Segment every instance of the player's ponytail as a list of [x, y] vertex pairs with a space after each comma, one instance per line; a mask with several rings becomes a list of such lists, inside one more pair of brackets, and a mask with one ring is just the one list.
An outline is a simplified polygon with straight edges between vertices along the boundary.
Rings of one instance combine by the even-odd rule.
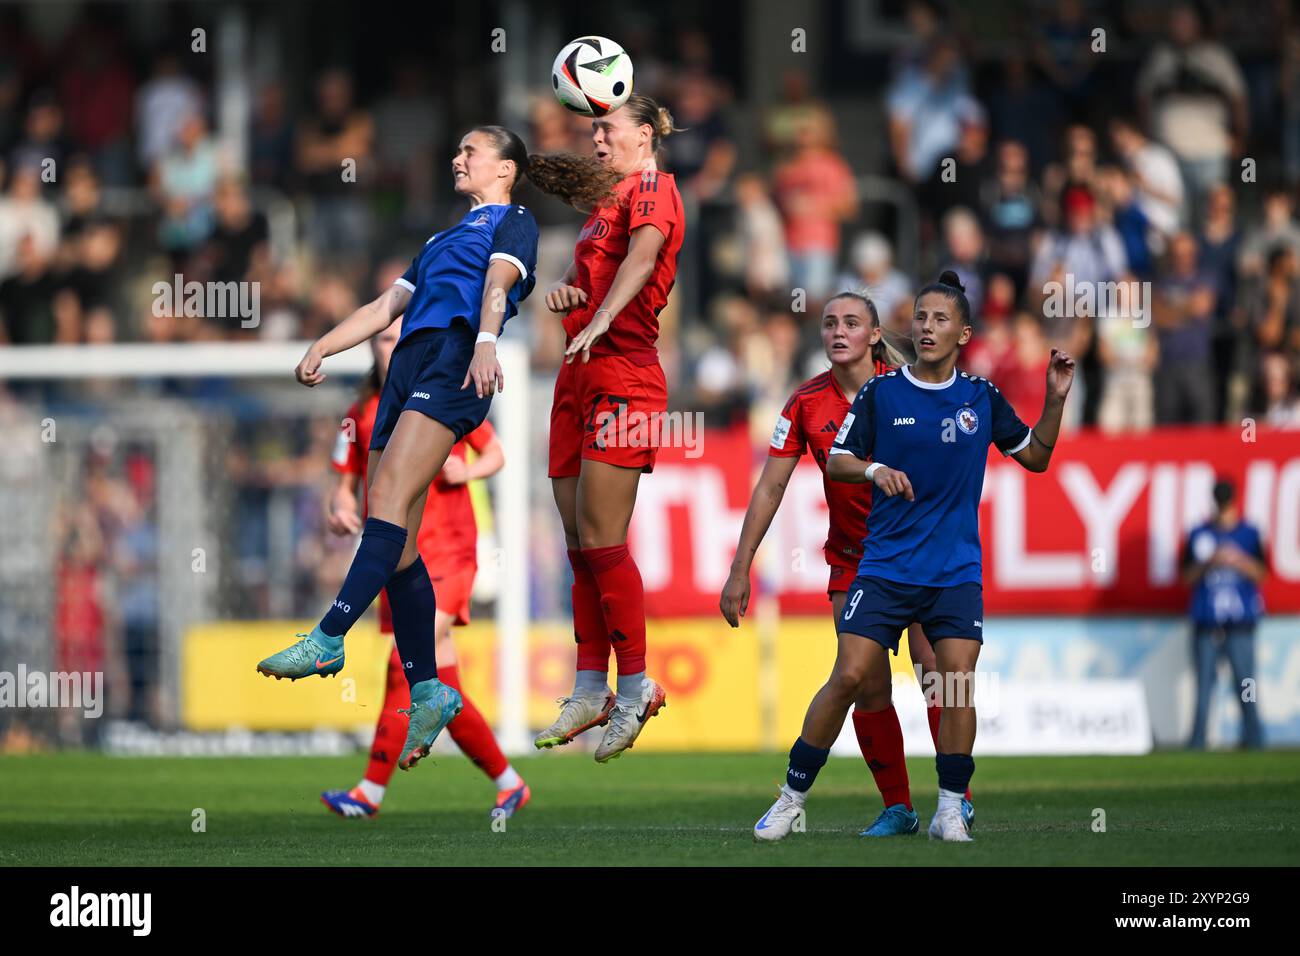
[[895, 368], [901, 367], [914, 361], [914, 347], [910, 340], [882, 326], [876, 305], [867, 295], [858, 292], [846, 291], [833, 296], [828, 302], [846, 298], [852, 298], [862, 303], [869, 317], [871, 327], [880, 329], [881, 337], [872, 346], [872, 359]]
[[603, 205], [612, 199], [615, 187], [624, 177], [611, 167], [591, 157], [561, 152], [559, 153], [533, 154], [527, 157], [527, 177], [541, 190], [582, 211], [588, 211]]
[[650, 96], [634, 92], [620, 109], [627, 111], [630, 117], [637, 126], [648, 125], [652, 128], [652, 150], [658, 152], [663, 140], [673, 133], [682, 131], [675, 127], [672, 115], [668, 109], [662, 106]]
[[915, 300], [917, 302], [925, 295], [931, 293], [938, 293], [943, 295], [955, 304], [963, 324], [968, 327], [972, 324], [970, 304], [965, 294], [965, 289], [956, 273], [951, 270], [945, 270], [938, 279], [922, 288], [918, 293]]

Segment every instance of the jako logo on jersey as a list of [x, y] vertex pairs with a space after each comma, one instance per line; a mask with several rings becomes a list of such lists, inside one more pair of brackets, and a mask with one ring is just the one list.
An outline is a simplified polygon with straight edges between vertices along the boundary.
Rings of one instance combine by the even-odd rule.
[[427, 400], [431, 397], [429, 393], [420, 391], [411, 393], [411, 398], [417, 398]]
[[473, 221], [467, 224], [470, 226], [475, 226], [484, 225], [489, 223], [489, 218], [486, 213], [480, 213], [480, 215]]
[[956, 421], [959, 428], [965, 433], [969, 435], [975, 434], [978, 429], [979, 421], [977, 414], [971, 407], [965, 406], [957, 412]]
[[893, 422], [893, 425], [897, 426], [902, 425], [914, 425], [916, 422], [915, 418], [909, 417], [896, 417]]

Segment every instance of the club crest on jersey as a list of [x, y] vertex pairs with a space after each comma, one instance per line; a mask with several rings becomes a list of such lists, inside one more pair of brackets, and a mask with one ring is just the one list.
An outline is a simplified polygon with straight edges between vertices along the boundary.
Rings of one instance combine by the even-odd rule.
[[965, 433], [969, 435], [975, 434], [979, 426], [978, 414], [970, 406], [965, 406], [958, 411], [956, 418], [956, 422], [959, 428]]

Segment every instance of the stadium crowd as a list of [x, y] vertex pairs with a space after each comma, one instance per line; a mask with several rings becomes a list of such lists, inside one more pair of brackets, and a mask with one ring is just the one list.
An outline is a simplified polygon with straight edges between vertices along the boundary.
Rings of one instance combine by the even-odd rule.
[[[1256, 7], [1273, 49], [1249, 49], [1249, 73], [1228, 41], [1242, 34], [1226, 5], [1175, 3], [1117, 23], [1083, 0], [1029, 4], [1024, 42], [992, 56], [968, 23], [932, 0], [905, 4], [910, 39], [895, 50], [883, 82], [845, 93], [870, 99], [880, 122], [866, 136], [843, 129], [844, 102], [803, 72], [788, 72], [777, 102], [737, 103], [731, 80], [715, 70], [707, 33], [685, 26], [666, 36], [640, 27], [625, 39], [638, 67], [638, 87], [670, 104], [681, 130], [667, 142], [666, 159], [694, 208], [683, 288], [663, 342], [681, 404], [705, 409], [720, 422], [762, 412], [820, 360], [814, 317], [826, 295], [843, 288], [866, 289], [891, 327], [904, 333], [917, 281], [950, 266], [963, 277], [977, 311], [977, 335], [963, 358], [969, 368], [997, 380], [1019, 408], [1037, 407], [1047, 346], [1060, 344], [1082, 358], [1083, 386], [1070, 421], [1117, 431], [1260, 416], [1277, 425], [1300, 425], [1300, 220], [1300, 17], [1284, 2]], [[6, 344], [315, 337], [389, 280], [416, 238], [453, 211], [443, 161], [456, 129], [425, 62], [396, 56], [387, 85], [361, 98], [345, 65], [325, 66], [297, 104], [281, 77], [267, 76], [252, 92], [242, 161], [213, 130], [213, 78], [185, 46], [139, 50], [111, 18], [85, 14], [54, 40], [26, 31], [23, 8], [9, 8], [0, 63], [0, 336]], [[259, 282], [261, 315], [253, 329], [156, 308], [151, 284], [178, 272], [188, 280]], [[1068, 277], [1075, 283], [1150, 282], [1140, 310], [1055, 310], [1043, 299]], [[859, 200], [857, 176], [877, 173], [904, 185], [915, 199], [920, 247], [899, 256], [899, 217]], [[528, 139], [533, 150], [584, 149], [586, 124], [542, 94], [531, 103]], [[524, 195], [544, 227], [543, 260], [558, 275], [578, 217], [543, 196]], [[555, 364], [559, 332], [532, 304], [537, 362]], [[1130, 41], [1131, 58], [1094, 51], [1096, 22]], [[736, 130], [742, 109], [758, 118], [757, 150]]]

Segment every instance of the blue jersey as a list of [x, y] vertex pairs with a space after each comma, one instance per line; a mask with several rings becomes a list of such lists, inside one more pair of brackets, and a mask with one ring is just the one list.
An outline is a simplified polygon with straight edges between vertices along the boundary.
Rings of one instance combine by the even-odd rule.
[[[1255, 582], [1235, 569], [1223, 566], [1208, 567], [1192, 591], [1190, 613], [1194, 623], [1205, 626], [1254, 623], [1263, 612], [1262, 596]], [[1231, 529], [1225, 530], [1210, 522], [1194, 529], [1189, 536], [1184, 554], [1184, 564], [1207, 563], [1222, 544], [1230, 543], [1253, 558], [1264, 561], [1260, 534], [1254, 526], [1241, 521]]]
[[510, 287], [506, 305], [506, 320], [517, 313], [519, 304], [534, 288], [538, 235], [538, 228], [532, 215], [523, 205], [487, 204], [472, 208], [458, 224], [431, 237], [397, 283], [412, 292], [412, 298], [405, 311], [401, 332], [401, 339], [420, 328], [448, 328], [457, 317], [462, 318], [477, 332], [486, 274], [491, 260], [504, 259], [519, 269], [519, 279]]
[[875, 487], [858, 574], [899, 583], [933, 587], [949, 587], [965, 583], [982, 583], [981, 549], [978, 531], [978, 511], [990, 442], [1009, 455], [1028, 446], [1032, 433], [993, 384], [980, 377], [956, 372], [946, 384], [918, 382], [906, 366], [872, 378], [856, 396], [831, 449], [831, 454], [851, 454], [860, 459], [877, 461], [908, 476], [915, 498], [909, 502], [902, 495], [888, 496]]

